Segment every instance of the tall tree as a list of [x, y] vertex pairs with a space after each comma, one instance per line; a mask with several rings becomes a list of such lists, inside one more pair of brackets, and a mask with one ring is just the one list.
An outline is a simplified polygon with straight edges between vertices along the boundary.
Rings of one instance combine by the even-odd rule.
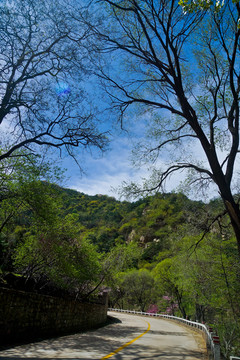
[[82, 11], [75, 1], [23, 0], [11, 1], [5, 0], [0, 3], [0, 84], [0, 118], [2, 150], [0, 156], [0, 160], [11, 157], [19, 156], [18, 150], [24, 149], [31, 153], [41, 146], [51, 147], [66, 151], [68, 155], [75, 156], [74, 149], [80, 146], [85, 147], [93, 146], [102, 149], [107, 141], [105, 135], [98, 130], [98, 123], [94, 120], [93, 107], [89, 106], [81, 84], [82, 80], [86, 80], [88, 73], [86, 69], [86, 51], [88, 40], [86, 28], [76, 15]]
[[140, 310], [144, 312], [151, 303], [152, 301], [152, 295], [154, 284], [154, 280], [152, 275], [150, 271], [146, 269], [142, 269], [138, 270], [134, 269], [122, 274], [122, 285], [125, 292], [125, 296], [128, 304], [132, 305], [136, 308], [140, 308]]
[[[199, 181], [203, 184], [210, 182], [215, 183], [224, 203], [236, 236], [240, 256], [240, 212], [238, 202], [233, 194], [234, 170], [239, 150], [239, 97], [240, 85], [239, 60], [239, 43], [240, 31], [239, 26], [240, 6], [238, 1], [229, 1], [207, 8], [197, 7], [192, 11], [187, 11], [175, 0], [142, 0], [100, 0], [107, 14], [105, 23], [92, 26], [94, 33], [98, 35], [102, 42], [100, 50], [106, 52], [115, 52], [118, 56], [115, 64], [121, 71], [106, 71], [102, 67], [100, 74], [114, 107], [119, 109], [122, 122], [132, 106], [137, 105], [144, 109], [145, 119], [150, 119], [152, 128], [148, 140], [144, 146], [139, 147], [138, 158], [142, 157], [140, 152], [156, 160], [161, 152], [172, 150], [171, 159], [164, 170], [155, 172], [155, 184], [148, 187], [152, 190], [160, 188], [168, 177], [177, 171], [188, 170], [195, 174], [191, 183]], [[192, 155], [196, 146], [202, 150], [203, 162], [195, 160]]]

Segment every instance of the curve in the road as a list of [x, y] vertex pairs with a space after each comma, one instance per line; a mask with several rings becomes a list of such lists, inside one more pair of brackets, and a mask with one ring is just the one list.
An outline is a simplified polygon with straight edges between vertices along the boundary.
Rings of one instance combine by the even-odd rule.
[[109, 316], [111, 316], [113, 321], [106, 326], [92, 331], [65, 336], [58, 338], [45, 340], [34, 343], [25, 344], [0, 351], [0, 360], [16, 360], [20, 359], [37, 360], [51, 360], [55, 359], [68, 360], [74, 359], [83, 360], [109, 359], [122, 360], [153, 360], [157, 359], [168, 360], [204, 360], [206, 354], [204, 342], [201, 335], [184, 326], [169, 320], [154, 318], [144, 318], [140, 316], [109, 312]]
[[137, 340], [143, 336], [150, 330], [150, 326], [149, 322], [145, 321], [148, 325], [148, 326], [147, 330], [142, 333], [138, 336], [132, 340], [124, 344], [120, 347], [109, 354], [101, 358], [101, 360], [107, 359], [113, 356], [125, 348], [130, 345]]

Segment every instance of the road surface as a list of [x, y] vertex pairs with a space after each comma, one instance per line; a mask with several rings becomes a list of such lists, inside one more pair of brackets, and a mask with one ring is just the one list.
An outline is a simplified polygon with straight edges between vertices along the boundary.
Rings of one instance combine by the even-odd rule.
[[80, 360], [95, 359], [103, 360], [107, 359], [116, 360], [138, 360], [142, 359], [149, 360], [157, 359], [164, 360], [205, 360], [205, 355], [204, 342], [199, 334], [184, 326], [168, 320], [148, 317], [143, 317], [119, 313], [108, 313], [119, 321], [96, 330], [62, 337], [24, 345], [9, 349], [0, 352], [0, 360], [30, 359], [34, 360], [39, 359], [69, 359]]

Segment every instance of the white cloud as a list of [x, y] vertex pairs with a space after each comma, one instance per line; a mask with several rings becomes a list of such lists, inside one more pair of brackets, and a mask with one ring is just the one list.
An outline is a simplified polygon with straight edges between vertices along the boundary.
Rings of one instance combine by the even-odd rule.
[[125, 137], [117, 142], [112, 150], [104, 154], [102, 158], [94, 159], [90, 156], [85, 158], [84, 167], [86, 174], [72, 173], [67, 186], [90, 195], [101, 194], [118, 197], [117, 193], [112, 191], [122, 185], [122, 181], [137, 181], [144, 174], [145, 170], [143, 169], [139, 170], [135, 169], [131, 166], [130, 157], [131, 153], [130, 144]]
[[[130, 139], [123, 137], [118, 139], [114, 142], [112, 150], [108, 152], [100, 158], [93, 158], [90, 156], [85, 156], [85, 160], [83, 166], [86, 173], [81, 175], [75, 170], [71, 169], [71, 175], [68, 181], [67, 186], [80, 192], [91, 195], [102, 194], [112, 196], [119, 199], [119, 195], [115, 189], [119, 189], [124, 181], [128, 183], [133, 182], [141, 184], [144, 178], [147, 179], [150, 175], [150, 171], [146, 165], [138, 169], [132, 166], [130, 159], [131, 157], [131, 149], [132, 145]], [[176, 188], [184, 178], [184, 174], [179, 173], [179, 174], [171, 176], [166, 185], [166, 191], [170, 191]], [[160, 158], [157, 163], [157, 166], [163, 168], [164, 164]]]

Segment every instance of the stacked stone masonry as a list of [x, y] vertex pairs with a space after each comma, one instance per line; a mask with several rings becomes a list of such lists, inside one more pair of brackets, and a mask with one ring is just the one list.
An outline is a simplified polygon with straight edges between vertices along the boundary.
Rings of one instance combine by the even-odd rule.
[[51, 336], [76, 332], [100, 326], [106, 322], [107, 316], [107, 301], [106, 297], [103, 304], [99, 303], [81, 303], [78, 301], [25, 292], [11, 289], [0, 288], [0, 343], [5, 344], [13, 341], [32, 338]]

